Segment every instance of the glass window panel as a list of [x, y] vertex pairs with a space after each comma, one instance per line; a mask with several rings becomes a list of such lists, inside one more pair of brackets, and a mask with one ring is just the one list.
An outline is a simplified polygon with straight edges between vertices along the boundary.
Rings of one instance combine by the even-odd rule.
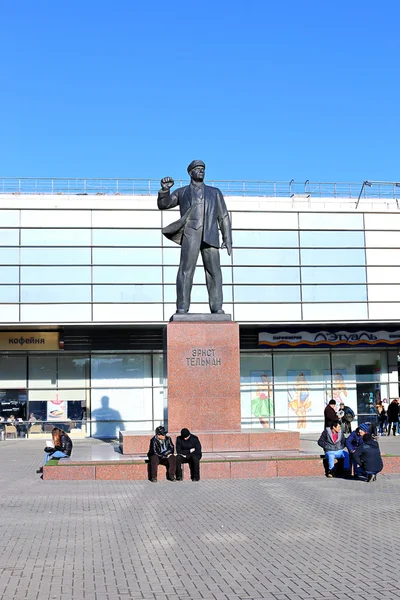
[[263, 321], [267, 322], [278, 321], [286, 321], [301, 320], [301, 308], [300, 304], [285, 304], [236, 304], [234, 308], [234, 320], [246, 322], [256, 322]]
[[392, 319], [397, 321], [400, 313], [400, 303], [393, 302], [391, 303], [388, 302], [384, 303], [369, 303], [369, 319], [385, 320]]
[[301, 251], [301, 262], [303, 266], [312, 265], [324, 265], [328, 266], [335, 265], [365, 265], [365, 251], [362, 249], [321, 249], [301, 250]]
[[331, 304], [333, 303], [320, 304], [314, 303], [316, 304], [303, 304], [303, 319], [311, 321], [326, 320], [324, 321], [343, 320], [363, 320], [368, 319], [367, 303], [363, 304], [359, 303], [343, 303]]
[[75, 228], [67, 229], [21, 229], [21, 246], [91, 246], [91, 229], [79, 229]]
[[300, 231], [300, 245], [303, 247], [311, 247], [320, 248], [327, 247], [334, 248], [341, 247], [345, 248], [356, 247], [364, 247], [364, 231]]
[[[92, 425], [92, 433], [93, 437], [106, 438], [117, 438], [120, 430], [143, 430], [151, 421], [153, 412], [152, 407], [152, 389], [111, 389], [92, 390], [91, 399], [91, 418], [95, 421]], [[123, 421], [129, 421], [124, 424]]]
[[301, 351], [294, 353], [277, 353], [274, 358], [275, 409], [278, 428], [280, 419], [288, 421], [289, 429], [300, 430], [316, 430], [320, 431], [323, 427], [323, 414], [325, 406], [326, 390], [330, 390], [330, 378], [331, 378], [329, 353], [306, 353]]
[[66, 228], [91, 228], [91, 211], [85, 210], [62, 210], [58, 209], [52, 210], [41, 210], [25, 210], [21, 211], [21, 226], [26, 227], [51, 228], [55, 227]]
[[90, 248], [21, 248], [21, 264], [42, 265], [60, 265], [91, 264], [91, 252]]
[[56, 389], [57, 385], [57, 356], [49, 356], [41, 355], [39, 356], [29, 356], [28, 367], [28, 382], [29, 388], [52, 388]]
[[161, 248], [93, 248], [93, 264], [119, 265], [130, 264], [128, 265], [162, 264], [162, 252]]
[[297, 230], [298, 226], [298, 217], [297, 213], [292, 213], [286, 212], [282, 213], [268, 212], [232, 212], [232, 225], [233, 229], [245, 229], [249, 230], [253, 229], [258, 230], [262, 229], [269, 230], [273, 229], [284, 230], [288, 230], [293, 229]]
[[163, 321], [163, 311], [162, 304], [139, 303], [129, 304], [118, 304], [95, 304], [93, 307], [93, 320], [103, 322], [142, 322]]
[[90, 283], [91, 279], [91, 267], [81, 267], [83, 266], [71, 267], [62, 266], [58, 267], [50, 267], [46, 266], [40, 267], [21, 267], [21, 283], [34, 283], [38, 284], [43, 283], [53, 284], [60, 283]]
[[302, 298], [303, 302], [334, 302], [336, 301], [340, 302], [363, 301], [367, 301], [367, 291], [365, 285], [335, 285], [333, 286], [325, 285], [305, 286], [302, 287]]
[[235, 265], [274, 265], [278, 266], [295, 265], [299, 265], [299, 251], [296, 249], [271, 249], [267, 250], [263, 249], [258, 249], [254, 250], [250, 249], [243, 250], [237, 249], [233, 249], [233, 261]]
[[93, 246], [162, 246], [161, 232], [160, 229], [93, 229]]
[[[332, 352], [332, 359], [333, 378], [334, 388], [334, 396], [337, 401], [343, 401], [352, 408], [359, 415], [359, 423], [368, 419], [360, 416], [365, 415], [375, 414], [374, 407], [377, 400], [381, 398], [380, 382], [383, 373], [387, 374], [387, 367], [386, 352], [356, 351], [358, 352]], [[335, 387], [337, 391], [335, 394]]]
[[1, 306], [1, 320], [4, 322], [18, 322], [19, 320], [19, 305], [3, 304]]
[[235, 283], [273, 283], [277, 284], [284, 283], [300, 283], [300, 269], [297, 267], [245, 267], [234, 267], [233, 270]]
[[300, 229], [335, 230], [363, 230], [363, 214], [335, 213], [308, 213], [304, 212], [299, 214]]
[[163, 354], [153, 354], [153, 386], [159, 386], [164, 384], [164, 359]]
[[400, 302], [400, 285], [368, 285], [368, 297], [369, 301], [374, 302], [378, 301], [385, 302], [389, 301], [394, 302]]
[[[17, 229], [0, 229], [0, 246], [18, 246], [19, 244], [19, 230]], [[1, 221], [2, 225], [4, 224]]]
[[116, 266], [112, 267], [93, 267], [93, 283], [162, 283], [162, 271], [161, 267], [155, 267], [135, 266], [125, 267]]
[[400, 214], [396, 214], [392, 213], [388, 214], [367, 213], [366, 212], [364, 216], [365, 220], [365, 230], [385, 230], [400, 231]]
[[234, 242], [235, 248], [240, 247], [256, 247], [283, 248], [298, 247], [299, 244], [297, 231], [260, 231], [253, 230], [249, 231], [234, 231]]
[[18, 265], [19, 263], [19, 248], [0, 248], [0, 265]]
[[92, 219], [93, 223], [93, 228], [120, 228], [124, 229], [129, 228], [154, 228], [160, 230], [161, 228], [161, 212], [157, 209], [152, 211], [140, 210], [133, 210], [129, 211], [121, 210], [94, 210]]
[[151, 369], [151, 354], [115, 354], [113, 355], [92, 355], [91, 362], [91, 367], [92, 387], [98, 388], [105, 387], [131, 387], [152, 386]]
[[60, 322], [64, 321], [73, 322], [86, 322], [91, 321], [91, 305], [87, 304], [48, 304], [44, 305], [36, 304], [25, 304], [21, 306], [21, 321], [26, 322]]
[[241, 354], [240, 359], [240, 376], [241, 386], [245, 385], [246, 387], [255, 388], [257, 387], [260, 373], [262, 374], [265, 372], [268, 376], [272, 376], [272, 355], [265, 353], [251, 353], [247, 354]]
[[400, 249], [367, 249], [367, 261], [368, 265], [382, 265], [387, 266], [391, 265], [395, 266], [400, 264]]
[[2, 284], [11, 283], [18, 283], [19, 281], [19, 267], [15, 267], [1, 266], [0, 269], [0, 279]]
[[300, 302], [300, 286], [235, 286], [234, 290], [235, 300], [237, 302]]
[[0, 379], [2, 388], [26, 388], [27, 362], [26, 357], [1, 355], [0, 358]]
[[386, 267], [382, 266], [380, 267], [367, 267], [368, 283], [386, 283], [391, 284], [396, 283], [400, 283], [400, 267]]
[[20, 211], [18, 210], [0, 210], [0, 222], [3, 228], [4, 227], [19, 227], [19, 215]]
[[[171, 267], [163, 267], [164, 283], [171, 284], [176, 282], [177, 274], [178, 270], [176, 266]], [[222, 266], [221, 269], [223, 282], [226, 284], [232, 283], [232, 271], [231, 267], [226, 267]], [[205, 282], [204, 269], [200, 267], [201, 268], [196, 268], [194, 279], [194, 283], [204, 284]]]
[[[79, 357], [70, 355], [58, 357], [58, 388], [84, 388], [88, 386], [89, 359], [86, 357]], [[73, 400], [77, 398], [69, 398]]]
[[55, 302], [59, 303], [72, 302], [91, 302], [91, 285], [38, 285], [40, 286], [31, 285], [29, 286], [21, 286], [21, 302], [26, 303], [34, 303]]
[[398, 231], [366, 231], [365, 235], [366, 239], [366, 247], [387, 248], [400, 248], [400, 236]]
[[[166, 413], [164, 390], [163, 388], [153, 388], [153, 403], [154, 419], [160, 421], [164, 421]], [[154, 425], [153, 430], [156, 426], [158, 425]]]
[[18, 286], [0, 286], [0, 302], [5, 303], [11, 303], [18, 302], [19, 300], [19, 290]]
[[162, 302], [162, 285], [95, 285], [93, 288], [93, 294], [94, 302], [130, 302]]
[[302, 275], [302, 284], [325, 283], [366, 283], [366, 274], [365, 267], [331, 267], [328, 269], [324, 267], [302, 267], [301, 271]]

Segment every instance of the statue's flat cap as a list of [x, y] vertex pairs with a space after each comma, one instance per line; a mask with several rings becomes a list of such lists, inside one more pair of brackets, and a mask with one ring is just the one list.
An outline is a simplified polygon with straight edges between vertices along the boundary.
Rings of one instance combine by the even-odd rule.
[[204, 162], [200, 160], [194, 160], [188, 165], [187, 169], [188, 173], [194, 168], [198, 166], [201, 166], [205, 168], [205, 166], [206, 166]]

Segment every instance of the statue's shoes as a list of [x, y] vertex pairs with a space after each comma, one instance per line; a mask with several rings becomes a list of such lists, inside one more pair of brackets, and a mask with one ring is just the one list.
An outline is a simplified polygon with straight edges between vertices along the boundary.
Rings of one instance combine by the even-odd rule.
[[188, 313], [188, 311], [184, 309], [177, 309], [176, 312], [176, 314], [184, 314]]
[[220, 309], [219, 310], [213, 311], [212, 310], [213, 314], [225, 314], [224, 310]]

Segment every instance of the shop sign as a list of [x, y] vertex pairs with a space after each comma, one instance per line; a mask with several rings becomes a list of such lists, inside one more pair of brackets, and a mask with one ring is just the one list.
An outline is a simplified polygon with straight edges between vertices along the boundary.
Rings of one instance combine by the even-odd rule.
[[308, 332], [304, 331], [294, 332], [259, 332], [259, 346], [270, 347], [353, 347], [361, 346], [368, 347], [377, 346], [400, 345], [400, 331], [391, 332], [385, 331], [376, 331], [372, 332], [366, 331], [349, 332], [343, 330], [334, 332], [322, 330], [315, 332]]
[[36, 351], [59, 350], [60, 346], [60, 336], [59, 332], [24, 332], [18, 331], [4, 332], [0, 332], [0, 351]]

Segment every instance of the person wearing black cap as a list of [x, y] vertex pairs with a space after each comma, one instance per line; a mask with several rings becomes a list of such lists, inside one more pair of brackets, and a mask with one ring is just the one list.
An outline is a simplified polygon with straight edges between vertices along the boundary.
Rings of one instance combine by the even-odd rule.
[[354, 459], [361, 468], [361, 474], [367, 477], [367, 481], [370, 482], [376, 481], [376, 476], [383, 468], [383, 462], [382, 460], [378, 442], [374, 440], [371, 434], [365, 433], [363, 437], [363, 444], [354, 451]]
[[148, 453], [148, 457], [150, 461], [150, 482], [157, 482], [158, 465], [161, 464], [167, 467], [167, 473], [169, 481], [175, 481], [176, 463], [174, 452], [174, 446], [171, 437], [167, 435], [167, 430], [162, 426], [158, 426], [155, 431], [155, 436], [150, 441], [150, 445]]
[[182, 463], [189, 463], [190, 472], [192, 481], [200, 481], [200, 460], [202, 456], [202, 451], [201, 444], [198, 437], [192, 434], [186, 427], [181, 430], [181, 435], [176, 438], [176, 449], [177, 453], [176, 460], [176, 477], [178, 481], [181, 481], [183, 477], [182, 472]]
[[157, 204], [160, 210], [170, 209], [179, 206], [181, 218], [173, 223], [163, 228], [163, 235], [181, 246], [180, 264], [177, 277], [177, 314], [184, 314], [189, 311], [192, 285], [198, 256], [200, 252], [202, 256], [211, 313], [223, 314], [222, 276], [220, 264], [218, 227], [221, 231], [223, 242], [220, 248], [226, 248], [229, 256], [232, 249], [232, 236], [230, 219], [222, 193], [219, 189], [204, 184], [205, 168], [204, 162], [200, 160], [194, 160], [189, 165], [187, 169], [191, 179], [190, 184], [175, 190], [171, 193], [171, 188], [174, 184], [174, 180], [170, 177], [164, 177], [161, 181], [161, 189], [158, 194]]

